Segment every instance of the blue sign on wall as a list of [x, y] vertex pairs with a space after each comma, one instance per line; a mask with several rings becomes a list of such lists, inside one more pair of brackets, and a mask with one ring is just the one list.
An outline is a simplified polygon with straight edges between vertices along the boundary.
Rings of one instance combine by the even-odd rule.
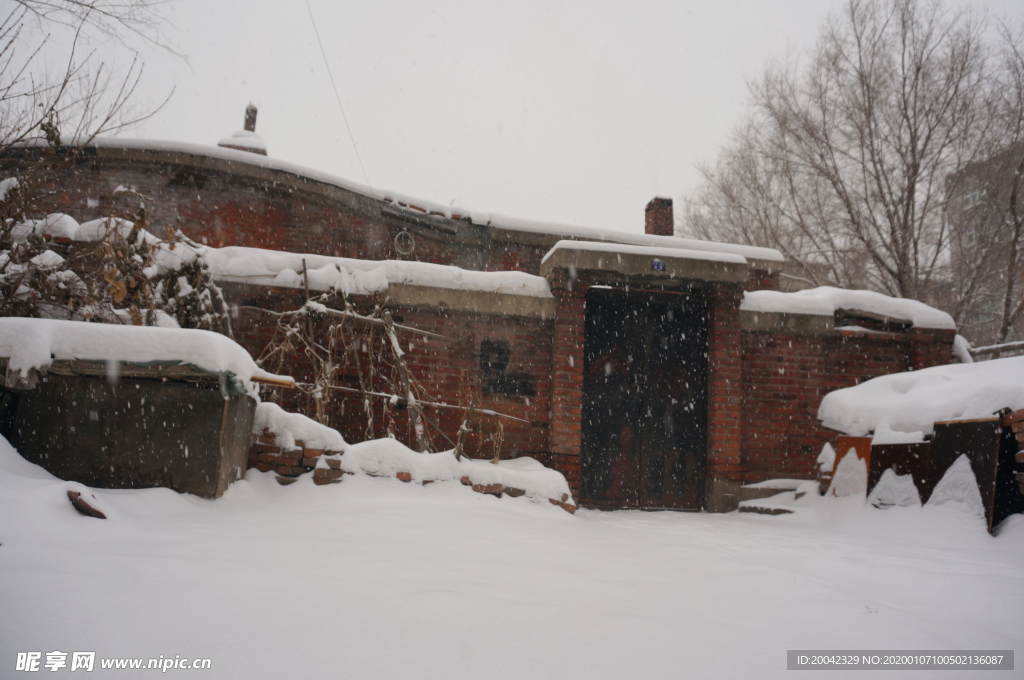
[[653, 259], [651, 262], [652, 270], [661, 272], [665, 270], [665, 262], [661, 260], [657, 259]]

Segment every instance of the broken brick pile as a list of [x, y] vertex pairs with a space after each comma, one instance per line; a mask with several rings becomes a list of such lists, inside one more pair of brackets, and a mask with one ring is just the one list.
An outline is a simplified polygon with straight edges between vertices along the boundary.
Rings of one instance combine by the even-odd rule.
[[[462, 485], [471, 487], [473, 491], [494, 496], [500, 498], [504, 495], [512, 497], [517, 497], [525, 495], [525, 490], [504, 486], [500, 483], [486, 484], [477, 484], [472, 482], [468, 476], [463, 476], [460, 481]], [[548, 499], [550, 503], [562, 508], [571, 514], [575, 513], [577, 506], [571, 503], [569, 494], [562, 494], [561, 500]], [[408, 472], [397, 472], [396, 479], [407, 483], [412, 481], [412, 474]], [[436, 480], [425, 479], [421, 481], [422, 486], [432, 483]]]
[[264, 472], [275, 472], [280, 483], [289, 484], [302, 475], [312, 471], [314, 484], [321, 485], [341, 482], [344, 473], [341, 469], [340, 460], [341, 452], [319, 449], [307, 448], [302, 440], [294, 439], [294, 448], [284, 448], [277, 443], [276, 435], [265, 428], [262, 434], [252, 434], [248, 467], [257, 469]]
[[[293, 483], [301, 475], [312, 472], [314, 485], [338, 484], [346, 473], [341, 468], [342, 452], [307, 448], [302, 440], [296, 439], [294, 448], [285, 448], [278, 444], [275, 434], [265, 428], [262, 434], [252, 434], [248, 466], [264, 472], [275, 472], [279, 483], [286, 485]], [[475, 492], [493, 495], [500, 498], [504, 495], [516, 497], [526, 494], [523, 490], [496, 484], [475, 484], [466, 476], [460, 480], [463, 485], [471, 487]], [[550, 503], [574, 514], [577, 508], [568, 494], [563, 494], [561, 499], [548, 499]], [[412, 473], [399, 471], [395, 477], [402, 482], [412, 482]], [[437, 480], [423, 480], [420, 484], [427, 485]]]

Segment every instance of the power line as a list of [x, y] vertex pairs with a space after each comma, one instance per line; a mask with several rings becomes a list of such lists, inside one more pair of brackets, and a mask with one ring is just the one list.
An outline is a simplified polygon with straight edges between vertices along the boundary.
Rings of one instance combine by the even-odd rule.
[[320, 37], [312, 11], [308, 0], [306, 0], [306, 5], [320, 48], [339, 107], [341, 110], [348, 134], [367, 185], [370, 189], [372, 194], [376, 193], [369, 179], [360, 155], [339, 94], [330, 67], [323, 44]]

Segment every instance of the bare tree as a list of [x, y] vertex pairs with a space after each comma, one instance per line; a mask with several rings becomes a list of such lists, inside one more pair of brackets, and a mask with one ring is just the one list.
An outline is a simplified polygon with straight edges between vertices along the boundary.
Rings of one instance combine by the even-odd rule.
[[[44, 214], [53, 194], [62, 192], [68, 172], [75, 173], [79, 150], [100, 134], [112, 133], [150, 117], [156, 110], [139, 112], [133, 99], [143, 71], [136, 54], [127, 70], [117, 75], [84, 46], [91, 39], [115, 40], [126, 48], [136, 39], [165, 48], [158, 11], [163, 2], [150, 0], [18, 0], [0, 22], [0, 154], [7, 158], [8, 176], [0, 177], [0, 315], [36, 316], [153, 324], [159, 311], [182, 326], [215, 329], [230, 335], [230, 327], [219, 290], [214, 283], [196, 245], [181, 234], [169, 231], [164, 241], [151, 236], [146, 197], [136, 194], [137, 207], [128, 214], [111, 216], [105, 232], [89, 242], [59, 243], [50, 237], [65, 216]], [[68, 47], [51, 38], [51, 30], [70, 32]]]
[[[112, 133], [145, 120], [160, 109], [140, 110], [133, 101], [144, 69], [136, 53], [127, 69], [119, 74], [97, 58], [95, 51], [85, 48], [90, 32], [106, 39], [112, 38], [127, 46], [128, 36], [135, 36], [147, 43], [165, 47], [156, 10], [164, 3], [151, 0], [125, 0], [117, 3], [98, 0], [18, 0], [11, 11], [0, 20], [0, 151], [8, 152], [13, 148], [35, 143], [48, 145], [53, 152], [74, 155], [74, 148], [88, 144], [98, 135]], [[57, 46], [50, 33], [51, 28], [70, 31], [70, 46], [65, 48]], [[22, 181], [23, 196], [29, 196], [31, 187]], [[55, 62], [62, 65], [54, 71]]]
[[808, 59], [773, 63], [751, 87], [752, 103], [750, 117], [714, 167], [704, 169], [705, 183], [686, 205], [687, 229], [701, 237], [731, 237], [744, 242], [779, 247], [798, 268], [798, 276], [814, 284], [867, 287], [898, 296], [940, 302], [948, 268], [949, 229], [944, 213], [947, 173], [980, 155], [991, 123], [988, 77], [992, 68], [991, 49], [985, 38], [986, 22], [967, 10], [946, 11], [940, 3], [911, 0], [848, 0], [841, 14], [829, 20]]
[[162, 30], [167, 20], [161, 15], [162, 8], [169, 3], [165, 0], [15, 0], [14, 4], [21, 10], [12, 12], [33, 20], [43, 29], [56, 25], [67, 27], [77, 32], [87, 29], [106, 39], [113, 40], [124, 45], [129, 45], [133, 38], [166, 51], [174, 52]]

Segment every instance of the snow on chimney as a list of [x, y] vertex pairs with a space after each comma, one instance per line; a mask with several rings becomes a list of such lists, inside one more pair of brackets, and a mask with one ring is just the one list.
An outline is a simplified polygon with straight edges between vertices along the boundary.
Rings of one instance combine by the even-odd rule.
[[245, 109], [244, 129], [234, 133], [229, 137], [223, 138], [218, 142], [218, 146], [267, 156], [266, 144], [255, 132], [257, 113], [257, 107], [250, 103]]
[[647, 204], [645, 214], [645, 234], [668, 236], [674, 236], [674, 224], [673, 199], [656, 197]]

